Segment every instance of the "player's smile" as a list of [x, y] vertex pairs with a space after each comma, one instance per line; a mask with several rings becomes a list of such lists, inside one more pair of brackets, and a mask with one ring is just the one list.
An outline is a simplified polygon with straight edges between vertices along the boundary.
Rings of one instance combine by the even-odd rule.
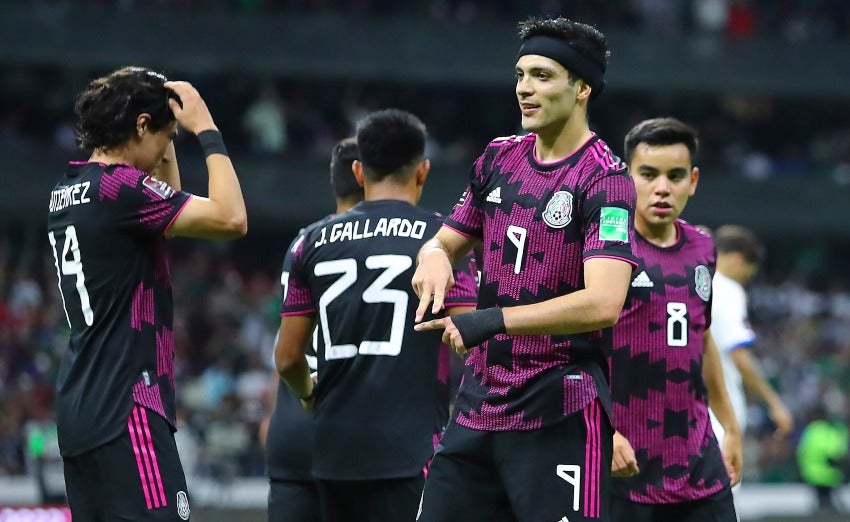
[[527, 117], [532, 116], [537, 113], [541, 109], [540, 105], [535, 104], [527, 102], [520, 102], [520, 107], [522, 115]]

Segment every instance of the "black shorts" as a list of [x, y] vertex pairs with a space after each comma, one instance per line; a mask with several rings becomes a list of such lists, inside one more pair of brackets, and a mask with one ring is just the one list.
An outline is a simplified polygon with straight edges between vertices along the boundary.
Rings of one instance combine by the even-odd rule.
[[415, 518], [424, 482], [422, 474], [414, 477], [393, 479], [353, 481], [317, 480], [323, 521], [328, 522], [388, 522], [411, 521]]
[[271, 479], [268, 500], [268, 522], [320, 522], [321, 518], [318, 491], [315, 481], [277, 480]]
[[634, 502], [618, 497], [612, 497], [611, 516], [611, 522], [664, 522], [668, 521], [687, 522], [737, 522], [737, 517], [732, 492], [727, 488], [715, 494], [700, 500], [681, 503], [667, 504], [647, 504]]
[[117, 439], [77, 456], [63, 459], [67, 498], [74, 520], [87, 521], [189, 521], [190, 511], [185, 477], [171, 428], [164, 418], [135, 404], [127, 421], [127, 432]]
[[417, 520], [421, 522], [489, 522], [493, 521], [550, 522], [608, 521], [613, 437], [613, 429], [599, 401], [595, 400], [584, 409], [569, 416], [562, 422], [536, 430], [496, 432], [471, 430], [451, 421], [445, 432], [430, 467]]

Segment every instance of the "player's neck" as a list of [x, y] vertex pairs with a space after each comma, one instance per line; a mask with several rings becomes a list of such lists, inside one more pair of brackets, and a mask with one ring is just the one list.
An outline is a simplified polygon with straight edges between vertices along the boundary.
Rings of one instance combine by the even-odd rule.
[[385, 200], [398, 200], [407, 202], [413, 205], [417, 204], [419, 193], [415, 186], [401, 185], [390, 183], [380, 183], [376, 184], [367, 184], [364, 188], [364, 196], [366, 201]]
[[107, 165], [118, 164], [122, 164], [133, 165], [133, 161], [127, 148], [123, 148], [119, 149], [95, 149], [92, 153], [89, 159], [90, 162], [102, 163]]
[[572, 117], [559, 129], [548, 132], [542, 131], [536, 135], [535, 146], [535, 158], [544, 163], [549, 163], [561, 160], [570, 156], [590, 139], [593, 135], [585, 120]]
[[358, 203], [363, 200], [360, 198], [337, 198], [337, 202], [336, 213], [339, 214], [346, 212], [352, 208]]

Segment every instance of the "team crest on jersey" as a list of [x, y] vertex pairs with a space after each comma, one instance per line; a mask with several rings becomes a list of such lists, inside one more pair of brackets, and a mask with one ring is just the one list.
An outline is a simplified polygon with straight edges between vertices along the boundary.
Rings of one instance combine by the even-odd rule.
[[190, 509], [188, 499], [186, 492], [182, 491], [177, 491], [177, 502], [176, 504], [178, 516], [183, 520], [189, 520], [190, 513]]
[[698, 295], [702, 300], [707, 302], [711, 295], [711, 275], [709, 269], [703, 265], [698, 265], [695, 269], [695, 288]]
[[563, 228], [571, 222], [573, 195], [567, 191], [556, 191], [547, 204], [542, 216], [545, 223], [553, 228]]
[[145, 187], [159, 196], [163, 199], [168, 199], [174, 194], [175, 190], [164, 181], [157, 180], [147, 175], [142, 182]]

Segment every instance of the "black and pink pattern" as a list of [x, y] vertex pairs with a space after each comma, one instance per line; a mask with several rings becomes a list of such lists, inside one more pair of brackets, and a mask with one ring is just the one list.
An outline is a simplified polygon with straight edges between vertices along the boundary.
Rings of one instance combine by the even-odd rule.
[[157, 375], [163, 377], [167, 378], [172, 387], [174, 386], [174, 343], [173, 332], [167, 327], [163, 326], [162, 331], [156, 334], [157, 358]]
[[140, 282], [133, 294], [131, 309], [130, 325], [134, 330], [141, 331], [144, 324], [155, 325], [154, 295], [154, 288], [144, 288], [144, 282]]
[[[415, 258], [423, 243], [439, 230], [443, 219], [435, 213], [399, 200], [365, 200], [350, 210], [306, 228], [302, 237], [294, 241], [284, 262], [281, 316], [315, 314], [317, 319], [316, 353], [320, 377], [316, 389], [315, 426], [315, 447], [310, 464], [313, 478], [339, 480], [371, 480], [411, 476], [421, 473], [434, 450], [433, 437], [447, 424], [449, 408], [449, 353], [438, 331], [414, 332], [413, 319], [418, 301], [410, 282], [415, 269]], [[476, 305], [476, 281], [468, 259], [456, 266], [454, 287], [446, 294], [446, 308]], [[341, 236], [334, 230], [378, 230], [377, 222], [407, 223], [409, 233], [371, 234]], [[279, 463], [273, 473], [281, 474], [287, 471]], [[278, 433], [286, 433], [278, 423]]]
[[703, 337], [710, 324], [711, 295], [710, 284], [715, 265], [715, 251], [712, 238], [680, 219], [676, 224], [679, 238], [674, 245], [664, 248], [656, 246], [638, 236], [635, 245], [640, 264], [634, 272], [631, 290], [619, 322], [614, 328], [614, 340], [610, 360], [615, 427], [628, 439], [636, 452], [640, 474], [632, 479], [614, 480], [614, 494], [637, 502], [659, 504], [685, 502], [707, 497], [729, 486], [729, 479], [708, 417], [707, 393], [702, 376]]
[[148, 510], [166, 507], [168, 503], [163, 480], [155, 447], [145, 408], [134, 406], [132, 411], [127, 421], [127, 426], [133, 451], [135, 455], [140, 484]]
[[[610, 257], [634, 264], [631, 248], [632, 227], [635, 199], [634, 185], [625, 170], [625, 166], [596, 135], [569, 157], [551, 164], [541, 164], [534, 156], [535, 135], [497, 139], [490, 144], [473, 166], [469, 187], [444, 225], [482, 242], [483, 262], [478, 308], [518, 306], [548, 300], [583, 288], [583, 261], [596, 257]], [[470, 351], [458, 399], [458, 423], [474, 430], [532, 430], [558, 421], [581, 409], [607, 390], [602, 349], [610, 339], [601, 331], [565, 336], [539, 335], [499, 335]], [[600, 236], [600, 215], [604, 207], [619, 209], [628, 227], [618, 241]]]
[[583, 513], [586, 518], [600, 518], [602, 498], [601, 476], [607, 472], [608, 462], [603, 462], [603, 444], [601, 430], [603, 411], [597, 400], [592, 402], [583, 410], [587, 433], [585, 445], [585, 459], [583, 493]]
[[[60, 449], [64, 456], [74, 456], [115, 438], [126, 428], [126, 413], [132, 404], [142, 405], [175, 425], [173, 358], [173, 306], [170, 275], [164, 235], [191, 197], [188, 193], [176, 191], [130, 165], [106, 165], [98, 163], [71, 163], [52, 192], [48, 224], [50, 237], [61, 255], [68, 244], [76, 248], [85, 283], [85, 300], [81, 296], [76, 277], [57, 270], [71, 329], [71, 339], [57, 381], [57, 403]], [[65, 262], [57, 256], [56, 263]]]

